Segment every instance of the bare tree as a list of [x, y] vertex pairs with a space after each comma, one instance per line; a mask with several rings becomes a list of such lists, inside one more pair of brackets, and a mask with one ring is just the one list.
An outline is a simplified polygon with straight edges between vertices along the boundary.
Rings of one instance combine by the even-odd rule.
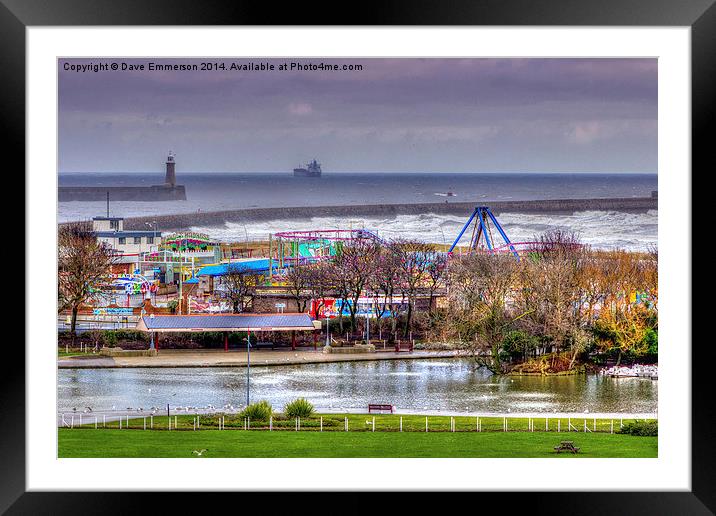
[[501, 350], [505, 335], [516, 319], [521, 318], [522, 314], [513, 314], [508, 308], [508, 303], [513, 302], [515, 284], [517, 276], [518, 262], [510, 255], [495, 255], [483, 253], [476, 253], [458, 258], [451, 262], [449, 272], [451, 295], [458, 307], [449, 323], [458, 334], [460, 340], [465, 339], [477, 363], [495, 373], [502, 373]]
[[396, 329], [400, 305], [396, 300], [398, 289], [398, 281], [399, 259], [391, 245], [381, 247], [374, 261], [369, 280], [368, 288], [373, 298], [373, 312], [377, 319], [379, 329], [382, 333], [382, 320], [385, 314], [389, 314], [391, 325], [388, 340], [392, 342]]
[[585, 348], [585, 340], [579, 331], [580, 327], [582, 298], [580, 287], [580, 270], [583, 266], [585, 254], [577, 236], [573, 233], [560, 230], [551, 230], [538, 237], [538, 242], [531, 251], [531, 259], [524, 260], [520, 271], [521, 295], [522, 307], [528, 315], [525, 321], [531, 333], [539, 336], [560, 352], [569, 346], [572, 350], [571, 367], [579, 354]]
[[312, 264], [308, 267], [304, 269], [304, 273], [308, 275], [307, 282], [307, 287], [314, 302], [316, 318], [326, 303], [326, 297], [333, 291], [333, 285], [330, 270], [330, 262], [321, 261]]
[[336, 287], [344, 302], [348, 302], [351, 330], [356, 330], [356, 315], [358, 307], [358, 300], [365, 291], [372, 273], [376, 257], [379, 253], [379, 247], [376, 241], [370, 238], [363, 238], [354, 240], [343, 246], [335, 262], [337, 275]]
[[428, 276], [428, 272], [435, 255], [435, 247], [431, 244], [421, 242], [401, 240], [397, 239], [390, 244], [398, 260], [398, 273], [400, 289], [406, 298], [408, 303], [406, 315], [406, 322], [404, 332], [404, 337], [408, 338], [411, 328], [412, 318], [416, 300], [420, 287], [425, 283]]
[[305, 312], [307, 305], [311, 298], [309, 287], [312, 279], [311, 270], [311, 266], [304, 264], [302, 265], [297, 262], [288, 271], [285, 277], [289, 292], [294, 300], [298, 310], [301, 313]]
[[239, 263], [228, 263], [226, 273], [221, 278], [221, 285], [220, 296], [228, 300], [232, 306], [233, 313], [243, 312], [247, 304], [247, 298], [251, 299], [255, 295], [258, 284], [258, 279], [254, 271], [250, 271], [246, 269]]
[[110, 273], [111, 266], [116, 260], [116, 256], [113, 250], [108, 244], [98, 241], [96, 235], [89, 222], [78, 222], [61, 225], [58, 231], [58, 298], [60, 311], [69, 308], [71, 312], [71, 332], [73, 339], [76, 334], [76, 323], [79, 307], [90, 298], [92, 290], [107, 280]]
[[427, 286], [429, 294], [429, 312], [433, 313], [435, 295], [438, 290], [445, 286], [446, 282], [447, 258], [445, 254], [435, 252], [427, 268]]

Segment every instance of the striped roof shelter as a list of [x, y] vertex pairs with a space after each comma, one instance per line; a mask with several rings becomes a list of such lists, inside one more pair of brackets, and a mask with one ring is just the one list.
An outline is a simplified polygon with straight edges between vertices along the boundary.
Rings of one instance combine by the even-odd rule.
[[290, 313], [270, 314], [243, 313], [241, 314], [184, 315], [145, 315], [139, 320], [136, 329], [140, 331], [155, 332], [202, 332], [225, 331], [233, 332], [242, 331], [288, 331], [292, 330], [307, 331], [317, 329], [309, 314]]

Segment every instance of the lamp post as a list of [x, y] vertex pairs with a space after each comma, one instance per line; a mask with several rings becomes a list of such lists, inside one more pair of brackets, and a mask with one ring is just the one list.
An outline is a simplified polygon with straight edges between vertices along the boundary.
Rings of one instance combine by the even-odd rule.
[[246, 380], [247, 384], [246, 393], [246, 404], [248, 408], [250, 401], [250, 346], [251, 348], [250, 341], [250, 328], [247, 328], [247, 376]]
[[[156, 241], [157, 236], [156, 225], [156, 220], [155, 220], [150, 223], [151, 222], [145, 222], [145, 225], [149, 226], [152, 229], [153, 233], [153, 244], [157, 246], [157, 252], [159, 249], [158, 244]], [[150, 251], [151, 253], [151, 249], [150, 247]]]
[[183, 311], [183, 265], [182, 246], [185, 240], [181, 238], [179, 248], [179, 259], [180, 257], [179, 266], [179, 314], [182, 315]]

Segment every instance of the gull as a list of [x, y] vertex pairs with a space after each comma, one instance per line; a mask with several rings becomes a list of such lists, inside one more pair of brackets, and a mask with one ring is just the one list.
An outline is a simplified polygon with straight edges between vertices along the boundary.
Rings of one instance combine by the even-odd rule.
[[76, 406], [75, 408], [74, 406], [72, 409], [73, 412], [76, 412], [77, 410]]
[[200, 450], [193, 450], [193, 452], [192, 453], [197, 455], [198, 456], [202, 456], [202, 455], [205, 451], [209, 451], [206, 449], [202, 449]]

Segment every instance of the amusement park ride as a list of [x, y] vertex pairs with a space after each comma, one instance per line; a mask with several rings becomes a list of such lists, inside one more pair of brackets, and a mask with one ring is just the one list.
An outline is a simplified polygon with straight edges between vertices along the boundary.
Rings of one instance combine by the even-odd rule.
[[[474, 210], [450, 248], [448, 252], [451, 254], [458, 244], [463, 235], [472, 223], [473, 227], [468, 253], [476, 251], [485, 251], [493, 253], [502, 252], [511, 252], [519, 261], [519, 255], [513, 243], [510, 240], [492, 212], [488, 206], [476, 206]], [[493, 225], [503, 242], [498, 245], [492, 230]]]

